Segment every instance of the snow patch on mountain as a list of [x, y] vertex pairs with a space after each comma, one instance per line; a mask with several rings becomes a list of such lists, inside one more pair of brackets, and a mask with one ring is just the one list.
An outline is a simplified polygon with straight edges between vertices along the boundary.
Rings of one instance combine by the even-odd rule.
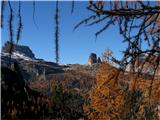
[[[24, 55], [25, 54], [20, 53], [17, 51], [15, 52], [13, 52], [11, 56], [12, 59], [21, 59], [25, 60], [30, 61], [34, 60], [35, 62], [35, 60], [29, 57]], [[6, 57], [4, 56], [8, 57], [10, 56], [9, 53], [3, 52], [2, 52], [1, 53], [2, 58], [3, 56]]]

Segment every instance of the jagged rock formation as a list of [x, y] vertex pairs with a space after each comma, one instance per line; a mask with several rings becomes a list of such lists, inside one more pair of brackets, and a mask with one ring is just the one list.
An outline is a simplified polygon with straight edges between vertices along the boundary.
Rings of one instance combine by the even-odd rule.
[[88, 65], [93, 65], [91, 64], [97, 63], [97, 55], [95, 53], [91, 53], [88, 60]]
[[98, 56], [97, 63], [102, 63], [101, 58], [100, 60], [100, 56], [99, 58]]
[[[35, 59], [35, 56], [31, 49], [27, 46], [19, 45], [17, 45], [13, 44], [13, 52], [14, 52], [25, 55], [26, 56], [32, 59]], [[8, 40], [2, 48], [2, 52], [9, 53], [9, 51], [11, 47], [11, 44]]]
[[92, 65], [96, 63], [102, 63], [101, 59], [100, 58], [99, 56], [97, 60], [97, 55], [95, 53], [91, 53], [88, 60], [88, 65]]

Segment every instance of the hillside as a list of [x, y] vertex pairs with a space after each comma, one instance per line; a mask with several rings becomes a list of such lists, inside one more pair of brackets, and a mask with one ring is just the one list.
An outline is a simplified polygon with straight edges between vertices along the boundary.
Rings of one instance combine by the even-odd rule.
[[[53, 62], [46, 61], [38, 58], [32, 57], [28, 54], [34, 54], [31, 50], [27, 50], [27, 54], [21, 51], [21, 49], [31, 49], [26, 46], [21, 46], [20, 49], [16, 49], [12, 52], [11, 59], [9, 54], [6, 50], [5, 45], [2, 50], [1, 57], [2, 79], [2, 104], [3, 102], [2, 110], [5, 112], [2, 112], [2, 117], [6, 119], [15, 118], [35, 119], [52, 118], [57, 119], [63, 117], [67, 119], [76, 119], [83, 118], [87, 119], [93, 117], [98, 119], [102, 117], [101, 113], [106, 104], [110, 104], [110, 101], [113, 101], [118, 104], [116, 100], [119, 95], [123, 98], [121, 102], [127, 102], [126, 96], [127, 98], [132, 99], [130, 94], [135, 94], [142, 99], [143, 97], [145, 104], [144, 102], [142, 106], [144, 110], [139, 113], [143, 115], [145, 110], [149, 109], [148, 108], [148, 103], [146, 104], [147, 98], [148, 94], [151, 83], [151, 75], [145, 74], [138, 78], [136, 84], [135, 91], [132, 91], [132, 87], [135, 82], [130, 80], [131, 75], [126, 70], [125, 74], [121, 73], [116, 78], [116, 71], [120, 70], [108, 64], [101, 64], [94, 53], [89, 56], [88, 65], [73, 64], [63, 65], [57, 64]], [[158, 76], [152, 84], [152, 101], [154, 105], [159, 104], [160, 93], [159, 80]], [[90, 112], [93, 113], [92, 109], [96, 109], [99, 114], [95, 116], [90, 114]], [[121, 106], [117, 107], [110, 105], [113, 110], [121, 109]], [[115, 80], [118, 81], [116, 86], [112, 86], [112, 82]], [[137, 101], [140, 103], [136, 103], [136, 106], [141, 107], [141, 101]], [[13, 111], [10, 111], [10, 106], [12, 107]], [[23, 108], [19, 107], [19, 105], [24, 106]], [[122, 115], [122, 117], [127, 116], [128, 115]], [[134, 98], [139, 99], [137, 96]], [[122, 114], [128, 114], [127, 112]], [[110, 79], [110, 81], [106, 80]], [[42, 111], [44, 112], [42, 115]]]
[[[4, 105], [2, 106], [4, 111], [2, 114], [3, 118], [11, 118], [14, 116], [5, 114], [9, 110], [7, 106], [10, 102], [14, 101], [14, 104], [23, 104], [24, 100], [26, 104], [33, 104], [35, 103], [30, 103], [30, 98], [32, 102], [33, 100], [39, 98], [48, 97], [56, 95], [62, 95], [65, 97], [65, 101], [61, 98], [57, 101], [56, 99], [55, 103], [62, 101], [65, 102], [63, 108], [69, 109], [64, 111], [64, 117], [68, 110], [72, 111], [68, 117], [75, 118], [79, 117], [84, 115], [83, 110], [83, 105], [90, 89], [95, 81], [95, 74], [98, 69], [99, 64], [89, 65], [72, 64], [66, 65], [61, 65], [51, 62], [46, 61], [38, 58], [33, 57], [32, 58], [30, 54], [34, 55], [30, 48], [26, 46], [15, 46], [15, 48], [21, 48], [19, 49], [15, 49], [12, 54], [10, 59], [8, 51], [9, 42], [8, 41], [2, 49], [1, 56], [2, 80], [2, 102]], [[43, 115], [46, 117], [50, 116], [48, 110], [52, 105], [48, 108], [44, 110], [47, 112]], [[59, 117], [58, 111], [63, 109], [56, 106], [56, 110], [57, 112], [55, 116]], [[27, 117], [27, 119], [33, 116], [37, 116], [32, 113], [32, 115]], [[17, 118], [23, 118], [20, 113]], [[25, 49], [28, 49], [29, 52], [24, 52]], [[16, 110], [19, 110], [20, 108], [16, 106]], [[54, 93], [57, 89], [59, 93]], [[9, 95], [5, 96], [4, 92]], [[18, 101], [16, 98], [22, 99]], [[41, 118], [42, 116], [37, 117], [35, 118]], [[12, 76], [14, 79], [11, 81]], [[28, 113], [22, 113], [25, 115]], [[45, 102], [44, 100], [40, 102]], [[61, 88], [63, 89], [61, 92]], [[29, 107], [33, 107], [31, 106], [29, 105]], [[7, 107], [7, 109], [3, 108]], [[22, 97], [25, 99], [20, 98]]]

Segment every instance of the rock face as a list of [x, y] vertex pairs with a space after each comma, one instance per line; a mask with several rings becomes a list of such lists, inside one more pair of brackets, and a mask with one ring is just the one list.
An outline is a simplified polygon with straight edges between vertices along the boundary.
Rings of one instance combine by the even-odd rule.
[[88, 60], [88, 64], [91, 65], [95, 63], [97, 63], [97, 55], [95, 53], [91, 53]]
[[[35, 59], [35, 56], [32, 51], [28, 46], [18, 45], [13, 44], [13, 52], [18, 52], [16, 53], [22, 54], [32, 59]], [[11, 44], [8, 40], [2, 48], [2, 52], [10, 53], [9, 52], [9, 51], [11, 47]]]
[[100, 60], [100, 56], [99, 58], [98, 56], [97, 63], [102, 63], [101, 58]]

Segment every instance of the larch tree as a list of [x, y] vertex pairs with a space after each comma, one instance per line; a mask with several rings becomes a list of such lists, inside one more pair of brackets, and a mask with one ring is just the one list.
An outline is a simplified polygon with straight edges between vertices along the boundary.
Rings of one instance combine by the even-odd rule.
[[[156, 74], [159, 68], [160, 64], [160, 5], [159, 1], [101, 1], [94, 1], [90, 0], [87, 9], [93, 13], [92, 15], [84, 19], [77, 24], [74, 29], [76, 29], [83, 24], [90, 27], [91, 26], [105, 24], [102, 28], [95, 33], [96, 37], [106, 30], [111, 26], [118, 26], [119, 32], [124, 38], [123, 42], [127, 42], [127, 48], [123, 52], [123, 56], [122, 60], [117, 60], [112, 55], [112, 61], [118, 65], [118, 68], [111, 66], [107, 63], [102, 63], [98, 72], [97, 73], [96, 82], [93, 86], [90, 92], [89, 102], [84, 107], [89, 119], [129, 119], [157, 119], [157, 114], [155, 110], [155, 104], [160, 104], [155, 102], [160, 100], [160, 94], [159, 96], [160, 89], [156, 89], [160, 83], [160, 81]], [[150, 72], [146, 74], [146, 67], [147, 65], [149, 70], [151, 68]], [[143, 77], [149, 74], [150, 76], [148, 79]], [[156, 95], [155, 97], [150, 93], [155, 93]], [[148, 46], [144, 49], [143, 45]], [[131, 66], [128, 72], [128, 66]], [[143, 60], [141, 59], [143, 55]]]

